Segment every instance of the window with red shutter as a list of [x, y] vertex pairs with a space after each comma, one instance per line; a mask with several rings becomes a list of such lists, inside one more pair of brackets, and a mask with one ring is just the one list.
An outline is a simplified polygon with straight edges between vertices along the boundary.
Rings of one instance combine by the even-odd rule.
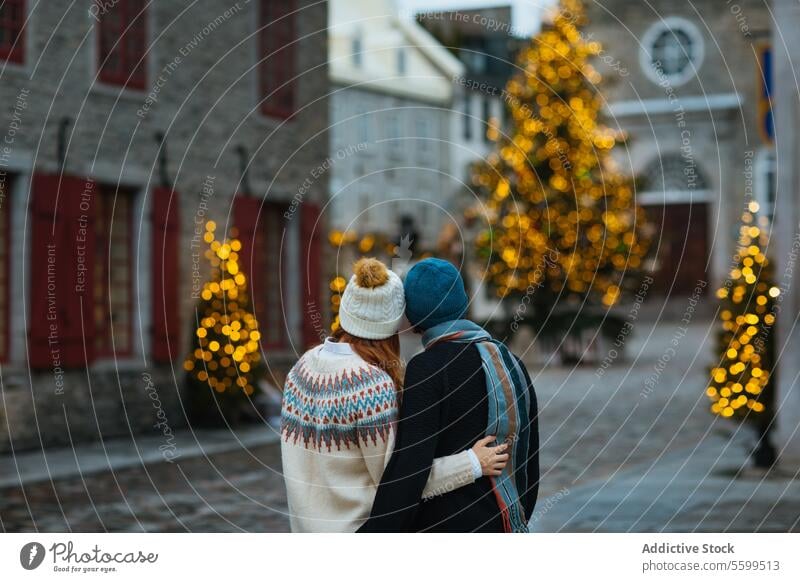
[[146, 0], [116, 0], [98, 14], [97, 35], [99, 79], [104, 83], [135, 89], [145, 89], [146, 83], [147, 21]]
[[26, 18], [26, 11], [25, 0], [3, 0], [0, 4], [0, 59], [20, 63], [24, 62], [24, 47], [25, 43], [24, 26]]
[[94, 230], [96, 238], [95, 249], [94, 292], [95, 352], [98, 357], [126, 357], [132, 354], [132, 297], [133, 291], [132, 206], [133, 196], [131, 192], [111, 186], [99, 186], [96, 193]]
[[286, 119], [296, 111], [297, 88], [294, 78], [297, 74], [296, 56], [297, 24], [296, 12], [297, 8], [297, 0], [261, 0], [260, 5], [259, 32], [258, 36], [260, 61], [258, 69], [262, 114]]
[[234, 222], [237, 232], [237, 236], [242, 243], [242, 260], [240, 264], [249, 281], [249, 288], [265, 349], [284, 349], [288, 347], [288, 337], [284, 311], [286, 307], [282, 294], [286, 287], [286, 280], [284, 276], [286, 243], [283, 239], [285, 205], [262, 201], [255, 198], [238, 195], [234, 203]]
[[170, 362], [180, 355], [180, 326], [178, 241], [180, 232], [179, 215], [179, 198], [177, 193], [167, 188], [158, 187], [153, 190], [152, 213], [153, 245], [152, 252], [153, 280], [153, 320], [152, 357], [154, 362], [159, 363]]
[[8, 177], [0, 182], [0, 362], [8, 362], [10, 333], [10, 246], [11, 242], [10, 229], [10, 198], [8, 194], [10, 182]]

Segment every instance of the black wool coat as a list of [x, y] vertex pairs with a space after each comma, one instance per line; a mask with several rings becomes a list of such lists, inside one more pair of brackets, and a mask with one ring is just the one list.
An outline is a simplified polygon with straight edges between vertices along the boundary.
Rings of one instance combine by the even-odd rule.
[[[503, 532], [502, 516], [488, 477], [481, 477], [473, 483], [424, 501], [420, 500], [434, 458], [455, 454], [470, 448], [486, 434], [488, 411], [486, 380], [476, 345], [451, 342], [440, 342], [412, 359], [407, 367], [394, 452], [382, 477], [369, 519], [358, 531], [363, 532]], [[529, 491], [520, 492], [527, 520], [531, 517], [538, 492], [539, 470], [538, 414], [535, 393], [527, 371], [520, 361], [530, 394], [530, 437], [528, 462], [516, 470], [528, 471]]]

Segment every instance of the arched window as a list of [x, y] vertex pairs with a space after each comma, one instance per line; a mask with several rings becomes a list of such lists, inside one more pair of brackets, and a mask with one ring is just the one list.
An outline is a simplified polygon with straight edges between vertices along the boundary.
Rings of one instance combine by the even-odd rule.
[[407, 55], [406, 51], [404, 47], [399, 47], [397, 51], [397, 70], [398, 74], [403, 75], [407, 74]]
[[692, 159], [683, 157], [679, 152], [665, 155], [650, 162], [641, 175], [641, 193], [666, 193], [673, 194], [683, 192], [708, 190], [709, 186], [705, 176]]

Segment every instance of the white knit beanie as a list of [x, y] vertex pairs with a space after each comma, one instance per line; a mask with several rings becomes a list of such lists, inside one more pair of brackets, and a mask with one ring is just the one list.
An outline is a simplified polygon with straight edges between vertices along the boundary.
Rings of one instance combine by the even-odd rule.
[[403, 285], [399, 277], [381, 262], [373, 258], [364, 258], [356, 262], [353, 269], [354, 273], [345, 289], [341, 299], [339, 312], [340, 324], [344, 331], [354, 336], [365, 339], [385, 339], [396, 333], [405, 308]]

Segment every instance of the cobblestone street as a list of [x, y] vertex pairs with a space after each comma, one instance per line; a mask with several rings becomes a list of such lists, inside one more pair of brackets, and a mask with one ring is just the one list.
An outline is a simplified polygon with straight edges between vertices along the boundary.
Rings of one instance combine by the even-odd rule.
[[[709, 350], [703, 347], [710, 325], [696, 323], [677, 345], [675, 354], [658, 374], [653, 366], [670, 344], [678, 327], [663, 323], [651, 333], [643, 323], [628, 345], [627, 357], [598, 376], [596, 366], [530, 368], [540, 403], [542, 478], [539, 501], [532, 525], [535, 531], [646, 531], [797, 530], [800, 517], [800, 484], [786, 468], [766, 476], [747, 472], [735, 477], [753, 440], [748, 430], [711, 418], [703, 391]], [[277, 443], [178, 460], [175, 464], [161, 462], [86, 475], [55, 479], [0, 489], [0, 517], [4, 531], [287, 531], [286, 504]]]
[[[711, 427], [712, 417], [708, 413], [704, 389], [708, 352], [699, 348], [708, 326], [696, 326], [677, 348], [677, 354], [657, 377], [653, 365], [664, 353], [675, 325], [664, 324], [648, 338], [650, 330], [639, 328], [628, 344], [626, 359], [603, 371], [597, 366], [529, 368], [539, 401], [542, 457], [542, 478], [540, 496], [544, 497], [564, 488], [571, 488], [596, 479], [611, 478], [620, 470], [655, 461], [660, 455], [692, 445]], [[645, 393], [645, 381], [655, 379], [655, 386], [650, 393]]]
[[[640, 323], [627, 346], [627, 359], [597, 375], [597, 367], [530, 369], [540, 403], [542, 477], [539, 501], [532, 522], [533, 531], [797, 531], [800, 517], [800, 482], [796, 478], [796, 460], [787, 459], [781, 469], [767, 474], [747, 468], [747, 455], [756, 440], [750, 428], [711, 416], [704, 391], [716, 327], [711, 323], [695, 322], [684, 335], [678, 323]], [[657, 369], [659, 359], [666, 363]]]
[[145, 531], [152, 532], [175, 531], [288, 531], [287, 510], [283, 482], [280, 472], [280, 451], [276, 444], [251, 449], [183, 460], [174, 464], [163, 462], [142, 467], [55, 481], [54, 485], [44, 482], [20, 488], [6, 489], [0, 492], [0, 516], [5, 531]]

